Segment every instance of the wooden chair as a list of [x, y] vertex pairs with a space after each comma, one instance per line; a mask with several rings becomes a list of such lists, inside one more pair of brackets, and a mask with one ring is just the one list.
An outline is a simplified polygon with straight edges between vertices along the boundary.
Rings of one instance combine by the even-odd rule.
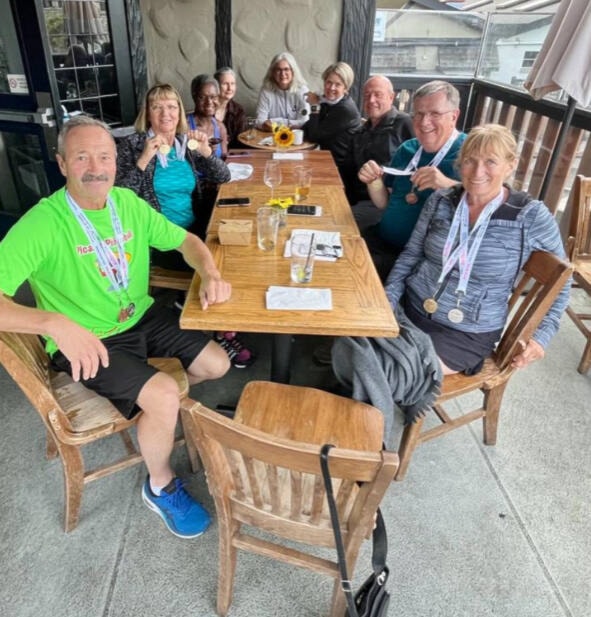
[[[573, 200], [573, 210], [571, 214], [569, 237], [567, 245], [569, 257], [574, 267], [573, 277], [575, 285], [584, 291], [591, 299], [591, 178], [580, 175], [575, 180]], [[584, 323], [591, 321], [591, 313], [578, 312], [571, 303], [566, 312], [586, 338], [585, 348], [577, 370], [580, 374], [585, 374], [591, 366], [591, 328]]]
[[[521, 340], [529, 340], [572, 273], [572, 266], [550, 253], [534, 252], [523, 267], [523, 274], [509, 300], [510, 317], [508, 323], [493, 355], [485, 361], [483, 368], [478, 374], [470, 376], [459, 374], [444, 376], [441, 392], [432, 408], [442, 424], [423, 431], [424, 417], [404, 427], [399, 448], [400, 464], [396, 480], [404, 478], [414, 450], [418, 445], [480, 418], [483, 418], [483, 440], [486, 445], [496, 444], [498, 419], [503, 393], [514, 370], [510, 365]], [[464, 394], [480, 389], [484, 397], [480, 407], [453, 418], [448, 415], [442, 404]]]
[[[0, 362], [18, 385], [41, 417], [47, 431], [47, 458], [53, 458], [59, 454], [63, 464], [65, 492], [65, 531], [69, 532], [77, 526], [82, 495], [85, 484], [141, 462], [142, 458], [127, 430], [137, 422], [138, 416], [130, 420], [125, 419], [109, 401], [88, 389], [65, 373], [54, 373], [49, 366], [49, 359], [38, 337], [34, 335], [0, 332]], [[119, 432], [127, 454], [118, 460], [86, 471], [81, 450], [82, 446]], [[181, 394], [181, 407], [187, 404], [188, 382], [185, 371], [179, 361], [174, 358], [150, 359], [151, 364], [174, 377], [178, 383]], [[197, 466], [195, 449], [188, 447], [192, 465]], [[184, 443], [183, 439], [177, 440], [176, 445]]]
[[[334, 577], [331, 617], [342, 617], [345, 611], [345, 599], [340, 587], [337, 560], [311, 554], [305, 547], [295, 548], [284, 546], [279, 540], [286, 539], [311, 546], [335, 548], [319, 461], [320, 444], [326, 441], [338, 445], [330, 453], [330, 462], [349, 572], [352, 576], [361, 542], [371, 534], [376, 510], [396, 472], [397, 454], [381, 450], [383, 419], [380, 411], [368, 405], [312, 389], [267, 382], [251, 382], [239, 403], [236, 419], [231, 420], [198, 404], [184, 414], [187, 438], [194, 439], [202, 458], [210, 490], [215, 501], [219, 527], [219, 564], [217, 614], [224, 617], [230, 608], [238, 548]], [[346, 448], [348, 431], [353, 442], [378, 444], [371, 452]], [[249, 534], [243, 525], [266, 531], [265, 539]], [[287, 437], [298, 432], [298, 424], [302, 433], [310, 437], [309, 443]], [[263, 431], [250, 425], [249, 421], [275, 430]]]

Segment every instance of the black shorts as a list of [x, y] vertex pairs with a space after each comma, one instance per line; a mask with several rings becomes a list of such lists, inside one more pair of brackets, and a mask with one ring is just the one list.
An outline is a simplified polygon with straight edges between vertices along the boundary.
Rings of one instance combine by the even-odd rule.
[[446, 366], [455, 371], [469, 375], [478, 373], [482, 369], [483, 361], [493, 352], [496, 342], [501, 338], [502, 330], [480, 333], [474, 333], [464, 332], [452, 327], [448, 327], [430, 319], [426, 315], [414, 308], [406, 296], [402, 297], [402, 305], [408, 318], [418, 327], [429, 335], [433, 343], [436, 353]]
[[[97, 393], [109, 399], [126, 418], [131, 418], [139, 412], [136, 402], [140, 392], [147, 381], [159, 371], [147, 363], [148, 357], [174, 357], [179, 359], [186, 370], [209, 342], [209, 337], [200, 331], [180, 329], [178, 317], [171, 309], [154, 304], [148, 310], [139, 322], [129, 330], [101, 339], [109, 353], [109, 367], [100, 366], [96, 376], [88, 380], [81, 379], [81, 383]], [[59, 349], [51, 359], [53, 369], [71, 374], [71, 364]]]

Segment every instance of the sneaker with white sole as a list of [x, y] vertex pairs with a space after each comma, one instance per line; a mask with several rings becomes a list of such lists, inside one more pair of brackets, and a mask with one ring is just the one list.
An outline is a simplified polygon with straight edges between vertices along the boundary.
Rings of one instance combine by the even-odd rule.
[[163, 488], [159, 496], [155, 495], [151, 489], [148, 476], [142, 490], [142, 499], [147, 506], [161, 517], [170, 531], [179, 538], [192, 538], [200, 536], [210, 526], [211, 518], [208, 512], [198, 503], [194, 500], [184, 488], [182, 481], [175, 477], [167, 486]]

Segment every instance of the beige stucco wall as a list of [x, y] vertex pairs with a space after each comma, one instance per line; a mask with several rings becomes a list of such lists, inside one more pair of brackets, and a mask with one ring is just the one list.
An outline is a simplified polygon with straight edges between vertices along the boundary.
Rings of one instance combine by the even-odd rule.
[[[236, 98], [250, 112], [254, 111], [258, 91], [271, 57], [282, 50], [294, 54], [310, 87], [318, 91], [321, 86], [320, 75], [326, 66], [337, 59], [342, 17], [342, 0], [232, 0], [232, 40], [234, 67], [238, 75], [238, 92]], [[144, 20], [144, 32], [150, 85], [159, 81], [171, 83], [179, 89], [187, 106], [191, 109], [190, 80], [199, 73], [213, 73], [215, 68], [215, 0], [141, 0], [140, 4]]]

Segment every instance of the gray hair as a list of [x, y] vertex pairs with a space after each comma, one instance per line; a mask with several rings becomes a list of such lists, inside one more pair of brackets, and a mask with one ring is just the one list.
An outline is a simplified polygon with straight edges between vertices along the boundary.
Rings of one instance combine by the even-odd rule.
[[337, 62], [327, 67], [322, 74], [322, 80], [325, 81], [330, 74], [336, 74], [343, 82], [347, 91], [349, 91], [352, 86], [354, 79], [354, 72], [351, 66], [344, 62]]
[[103, 121], [85, 114], [81, 114], [71, 117], [71, 119], [64, 123], [59, 133], [57, 143], [57, 152], [63, 159], [65, 156], [65, 143], [68, 133], [73, 129], [84, 126], [98, 127], [103, 129], [111, 138], [115, 145], [115, 141], [111, 133], [110, 127]]
[[236, 74], [234, 70], [230, 67], [223, 67], [218, 69], [217, 69], [215, 73], [214, 74], [214, 78], [219, 82], [220, 78], [225, 74], [229, 74], [236, 79]]
[[213, 77], [207, 74], [200, 74], [193, 78], [191, 85], [191, 95], [194, 101], [195, 98], [204, 86], [209, 85], [215, 86], [214, 87], [217, 95], [219, 95], [219, 84], [217, 80]]
[[273, 57], [263, 80], [263, 88], [269, 90], [277, 90], [277, 85], [273, 77], [275, 66], [281, 61], [285, 61], [289, 64], [292, 71], [292, 80], [289, 88], [288, 89], [289, 92], [295, 92], [303, 87], [307, 87], [306, 82], [293, 55], [288, 52], [281, 52]]
[[413, 102], [419, 98], [432, 95], [440, 92], [444, 92], [448, 101], [453, 109], [459, 109], [460, 105], [460, 95], [458, 90], [453, 85], [448, 82], [440, 80], [433, 80], [422, 85], [413, 93]]

